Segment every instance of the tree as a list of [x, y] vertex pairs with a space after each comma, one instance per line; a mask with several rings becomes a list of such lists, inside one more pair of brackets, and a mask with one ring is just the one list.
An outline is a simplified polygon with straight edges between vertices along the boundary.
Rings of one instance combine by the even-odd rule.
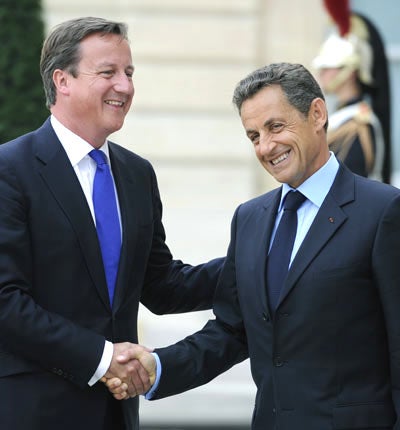
[[1, 42], [0, 57], [0, 144], [38, 127], [49, 114], [45, 104], [45, 100], [39, 68], [40, 54], [44, 36], [44, 27], [42, 16], [41, 0], [0, 0], [0, 38]]

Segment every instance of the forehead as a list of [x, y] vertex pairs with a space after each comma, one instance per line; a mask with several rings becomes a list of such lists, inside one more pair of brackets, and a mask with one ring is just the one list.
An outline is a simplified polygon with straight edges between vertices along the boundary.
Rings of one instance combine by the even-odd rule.
[[116, 58], [120, 57], [122, 53], [124, 60], [126, 56], [131, 56], [131, 51], [129, 42], [118, 34], [110, 34], [94, 33], [85, 37], [80, 43], [81, 58], [89, 57], [94, 58], [101, 59], [105, 57], [109, 57], [111, 55]]
[[259, 117], [278, 116], [288, 115], [297, 109], [290, 105], [284, 93], [279, 85], [273, 85], [262, 88], [254, 95], [243, 102], [240, 115], [243, 123]]

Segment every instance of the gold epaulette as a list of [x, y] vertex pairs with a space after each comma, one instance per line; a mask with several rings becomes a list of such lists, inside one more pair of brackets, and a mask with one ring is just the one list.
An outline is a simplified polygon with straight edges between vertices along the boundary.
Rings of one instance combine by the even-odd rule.
[[358, 123], [367, 124], [371, 124], [372, 122], [373, 115], [372, 110], [368, 103], [367, 103], [363, 101], [358, 104], [358, 110], [355, 115], [354, 118]]

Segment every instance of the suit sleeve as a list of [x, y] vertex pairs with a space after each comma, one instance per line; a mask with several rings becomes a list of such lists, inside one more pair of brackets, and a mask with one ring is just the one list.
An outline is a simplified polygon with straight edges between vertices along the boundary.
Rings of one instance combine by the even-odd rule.
[[173, 259], [169, 249], [165, 242], [166, 236], [162, 221], [162, 206], [155, 174], [151, 167], [153, 210], [153, 239], [147, 267], [144, 285], [141, 298], [142, 303], [155, 314], [168, 314], [211, 309], [215, 290], [225, 258], [216, 258], [206, 263], [194, 266]]
[[[392, 395], [398, 418], [400, 415], [400, 198], [397, 194], [392, 200], [386, 209], [379, 225], [377, 232], [375, 244], [373, 249], [372, 258], [373, 269], [380, 295], [385, 319], [388, 339], [391, 374]], [[394, 428], [400, 428], [400, 418]]]
[[50, 270], [45, 267], [35, 267], [35, 257], [30, 239], [29, 222], [29, 202], [10, 163], [1, 158], [0, 163], [0, 323], [0, 357], [10, 365], [0, 370], [0, 377], [7, 371], [20, 372], [40, 368], [53, 372], [79, 385], [85, 387], [100, 361], [105, 341], [102, 336], [90, 331], [55, 313], [50, 312], [37, 304], [35, 300], [32, 285], [35, 270]]
[[232, 224], [232, 237], [227, 256], [216, 291], [214, 305], [215, 319], [209, 321], [202, 330], [169, 347], [157, 349], [155, 352], [159, 355], [163, 370], [159, 385], [153, 399], [160, 398], [180, 393], [206, 383], [248, 357], [247, 341], [236, 289], [235, 274], [235, 245], [234, 228], [235, 220]]

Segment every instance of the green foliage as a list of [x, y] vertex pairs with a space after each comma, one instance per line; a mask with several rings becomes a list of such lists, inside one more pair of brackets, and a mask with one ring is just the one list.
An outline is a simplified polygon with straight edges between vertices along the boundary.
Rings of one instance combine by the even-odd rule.
[[0, 38], [1, 42], [0, 53], [0, 144], [5, 142], [40, 126], [49, 113], [45, 105], [45, 100], [39, 68], [40, 55], [44, 34], [44, 26], [42, 18], [41, 0], [0, 0]]

